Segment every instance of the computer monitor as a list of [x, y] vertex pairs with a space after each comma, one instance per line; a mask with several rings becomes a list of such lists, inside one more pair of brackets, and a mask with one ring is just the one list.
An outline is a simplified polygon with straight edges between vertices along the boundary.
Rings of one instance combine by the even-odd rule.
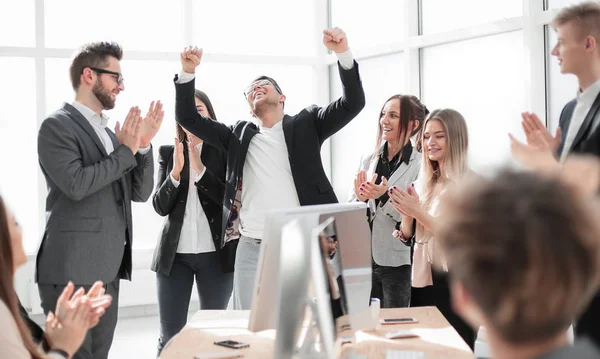
[[[335, 354], [334, 349], [335, 333], [328, 282], [328, 278], [333, 278], [327, 268], [326, 263], [329, 259], [329, 251], [326, 243], [316, 240], [311, 240], [310, 229], [310, 216], [305, 216], [294, 220], [283, 226], [281, 238], [280, 269], [281, 277], [286, 279], [281, 281], [276, 296], [277, 305], [274, 312], [278, 318], [275, 344], [274, 357], [282, 359], [290, 359], [298, 354], [301, 358], [333, 358]], [[308, 326], [301, 325], [308, 319]]]
[[[360, 202], [350, 203], [307, 206], [286, 210], [279, 210], [268, 214], [265, 223], [265, 233], [261, 246], [248, 329], [255, 332], [270, 329], [277, 329], [278, 315], [273, 309], [278, 307], [278, 292], [286, 278], [282, 275], [280, 262], [282, 242], [282, 228], [294, 219], [302, 218], [300, 225], [307, 241], [318, 242], [317, 237], [313, 237], [312, 231], [331, 216], [335, 219], [336, 236], [339, 243], [340, 259], [341, 266], [337, 267], [343, 278], [343, 288], [346, 294], [347, 313], [352, 330], [371, 329], [375, 326], [371, 318], [369, 307], [371, 284], [371, 255], [370, 234], [366, 214], [366, 204]], [[312, 270], [308, 266], [304, 272], [308, 275]]]

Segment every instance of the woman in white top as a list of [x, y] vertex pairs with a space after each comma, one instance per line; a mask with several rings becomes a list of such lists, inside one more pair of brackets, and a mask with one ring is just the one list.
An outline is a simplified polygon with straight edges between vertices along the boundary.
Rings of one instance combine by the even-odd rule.
[[83, 341], [89, 328], [97, 324], [100, 316], [104, 313], [104, 309], [110, 305], [110, 298], [97, 290], [103, 285], [99, 281], [94, 287], [94, 291], [98, 294], [97, 298], [91, 298], [83, 295], [83, 290], [79, 290], [72, 296], [74, 289], [73, 283], [69, 283], [57, 303], [55, 314], [50, 312], [46, 320], [45, 337], [50, 347], [49, 353], [44, 353], [41, 347], [34, 344], [31, 333], [19, 313], [17, 296], [13, 286], [14, 274], [19, 267], [25, 264], [27, 260], [22, 243], [22, 236], [21, 229], [12, 214], [8, 211], [0, 196], [0, 322], [2, 326], [0, 333], [0, 357], [13, 359], [70, 358], [77, 350]]
[[447, 278], [447, 267], [444, 260], [440, 256], [434, 239], [438, 202], [448, 186], [459, 181], [469, 170], [467, 163], [468, 133], [466, 122], [460, 113], [451, 109], [440, 109], [432, 112], [425, 121], [422, 139], [424, 153], [417, 188], [411, 185], [405, 190], [394, 186], [390, 191], [390, 197], [393, 205], [404, 217], [400, 228], [394, 235], [404, 242], [414, 241], [412, 271], [411, 306], [436, 306], [470, 346], [474, 348], [475, 332], [464, 321], [455, 314], [450, 305], [450, 295]]

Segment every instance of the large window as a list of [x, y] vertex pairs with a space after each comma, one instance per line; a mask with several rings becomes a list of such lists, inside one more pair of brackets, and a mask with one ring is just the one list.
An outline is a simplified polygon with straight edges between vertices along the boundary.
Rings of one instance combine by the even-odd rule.
[[384, 44], [403, 41], [405, 36], [404, 19], [405, 10], [404, 7], [404, 1], [392, 0], [372, 0], [368, 2], [361, 0], [331, 0], [331, 26], [342, 28], [347, 34], [350, 47], [354, 49], [362, 49]]
[[5, 85], [0, 87], [0, 148], [3, 169], [0, 178], [0, 193], [24, 229], [24, 242], [27, 251], [35, 251], [37, 242], [38, 212], [38, 177], [37, 154], [37, 125], [35, 119], [35, 105], [36, 101], [35, 82], [35, 67], [33, 59], [27, 58], [0, 57], [0, 77]]
[[469, 128], [469, 158], [472, 169], [479, 172], [486, 172], [489, 168], [503, 164], [511, 158], [508, 135], [509, 132], [522, 137], [520, 112], [525, 111], [523, 77], [524, 69], [523, 40], [521, 30], [499, 35], [491, 36], [426, 48], [422, 50], [422, 90], [424, 103], [431, 110], [439, 108], [452, 108], [460, 112], [465, 118]]
[[[340, 201], [346, 201], [352, 188], [352, 182], [359, 166], [360, 161], [363, 156], [374, 151], [378, 129], [379, 113], [385, 102], [391, 95], [404, 93], [404, 58], [403, 53], [361, 60], [360, 63], [360, 70], [362, 82], [366, 98], [366, 105], [359, 115], [332, 138], [332, 183]], [[331, 79], [332, 99], [338, 98], [341, 94], [341, 85], [336, 64], [331, 66]]]
[[292, 56], [315, 56], [317, 49], [321, 42], [319, 25], [315, 21], [315, 1], [265, 0], [257, 1], [194, 1], [193, 6], [193, 40], [195, 44], [204, 48], [207, 52], [214, 53]]
[[4, 1], [0, 2], [0, 46], [14, 46], [31, 47], [35, 46], [35, 30], [36, 28], [35, 21], [34, 0], [20, 0], [18, 1]]
[[106, 0], [100, 1], [62, 0], [45, 0], [44, 5], [45, 9], [45, 46], [52, 48], [61, 48], [72, 49], [93, 41], [117, 41], [127, 51], [136, 50], [155, 51], [178, 51], [183, 47], [182, 36], [183, 28], [181, 0], [164, 1], [160, 0]]
[[547, 9], [560, 9], [566, 6], [577, 4], [585, 1], [583, 0], [545, 0], [547, 5]]
[[500, 1], [480, 0], [454, 0], [450, 1], [440, 0], [421, 0], [422, 6], [422, 34], [438, 33], [446, 31], [478, 25], [513, 17], [522, 16], [523, 0], [504, 0]]

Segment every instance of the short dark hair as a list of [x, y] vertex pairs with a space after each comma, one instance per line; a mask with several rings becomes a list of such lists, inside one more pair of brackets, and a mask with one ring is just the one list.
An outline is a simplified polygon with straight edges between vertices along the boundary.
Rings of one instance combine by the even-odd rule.
[[123, 55], [123, 49], [115, 42], [95, 42], [84, 45], [75, 56], [70, 67], [70, 75], [72, 86], [75, 91], [79, 88], [81, 80], [80, 78], [84, 69], [89, 67], [102, 68], [108, 66], [109, 57], [113, 57], [120, 61]]
[[[217, 121], [217, 117], [212, 104], [207, 94], [201, 90], [195, 89], [194, 93], [195, 97], [204, 103], [206, 107], [210, 117], [212, 120]], [[176, 124], [177, 135], [180, 141], [185, 141], [186, 137], [185, 133], [180, 125]]]
[[463, 182], [447, 192], [440, 204], [440, 221], [436, 225], [436, 236], [446, 257], [451, 278], [464, 286], [496, 332], [506, 341], [517, 344], [549, 339], [568, 328], [572, 321], [585, 307], [598, 287], [600, 272], [600, 235], [597, 202], [577, 195], [559, 178], [532, 172], [504, 170], [490, 180], [475, 178]]

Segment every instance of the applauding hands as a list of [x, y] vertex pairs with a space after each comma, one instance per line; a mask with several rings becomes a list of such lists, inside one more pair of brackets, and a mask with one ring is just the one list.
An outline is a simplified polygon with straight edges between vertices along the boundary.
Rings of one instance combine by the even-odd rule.
[[152, 101], [148, 112], [144, 118], [141, 117], [141, 111], [137, 106], [130, 108], [122, 127], [119, 121], [117, 121], [115, 129], [116, 136], [119, 142], [129, 148], [133, 154], [137, 153], [140, 147], [145, 148], [149, 146], [151, 141], [159, 130], [164, 117], [164, 112], [160, 101], [156, 102]]
[[103, 283], [98, 281], [90, 289], [87, 293], [81, 288], [74, 293], [74, 285], [70, 282], [65, 288], [57, 301], [55, 312], [48, 313], [45, 327], [46, 337], [51, 348], [62, 350], [72, 355], [76, 352], [82, 343], [87, 333], [87, 331], [97, 325], [101, 317], [112, 301], [112, 296], [104, 294]]
[[366, 170], [362, 170], [358, 172], [354, 181], [354, 189], [356, 197], [361, 201], [365, 201], [369, 199], [376, 199], [380, 197], [385, 194], [388, 189], [388, 183], [386, 178], [382, 176], [380, 184], [375, 184], [378, 174], [374, 173], [370, 181], [367, 181]]

